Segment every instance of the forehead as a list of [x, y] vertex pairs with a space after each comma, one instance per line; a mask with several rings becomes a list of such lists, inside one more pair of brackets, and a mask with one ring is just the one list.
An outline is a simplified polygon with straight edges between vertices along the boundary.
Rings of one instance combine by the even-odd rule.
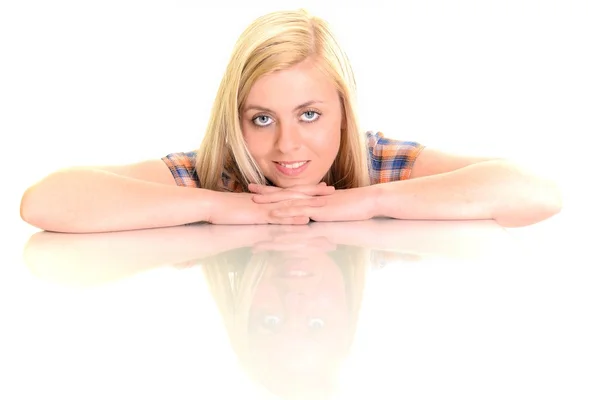
[[326, 102], [337, 100], [338, 96], [338, 92], [331, 78], [322, 71], [314, 61], [310, 60], [305, 60], [289, 68], [264, 75], [255, 82], [250, 91], [248, 97], [247, 102], [253, 104], [259, 103], [262, 105], [276, 107], [295, 106], [306, 101], [313, 100], [318, 100]]

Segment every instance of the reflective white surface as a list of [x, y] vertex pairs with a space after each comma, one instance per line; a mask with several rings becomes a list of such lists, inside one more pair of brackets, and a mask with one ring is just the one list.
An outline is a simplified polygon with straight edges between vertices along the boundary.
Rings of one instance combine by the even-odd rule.
[[578, 257], [555, 248], [528, 247], [518, 236], [488, 221], [456, 222], [374, 220], [354, 223], [313, 224], [300, 227], [203, 225], [118, 233], [73, 235], [42, 232], [9, 238], [7, 269], [2, 274], [1, 399], [212, 398], [276, 398], [268, 392], [308, 392], [304, 398], [321, 398], [315, 393], [330, 392], [327, 398], [486, 399], [599, 399], [599, 304], [597, 259]]

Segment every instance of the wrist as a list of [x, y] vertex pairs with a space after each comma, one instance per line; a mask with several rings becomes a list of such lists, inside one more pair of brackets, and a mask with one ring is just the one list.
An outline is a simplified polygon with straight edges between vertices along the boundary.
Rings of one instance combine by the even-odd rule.
[[207, 189], [193, 189], [194, 195], [194, 203], [193, 207], [197, 210], [197, 221], [206, 222], [211, 222], [213, 217], [218, 210], [218, 206], [220, 203], [219, 198], [222, 193]]
[[370, 199], [368, 207], [369, 207], [370, 213], [371, 218], [382, 217], [388, 217], [387, 208], [387, 202], [386, 197], [388, 192], [386, 189], [385, 184], [375, 184], [364, 188], [369, 192], [365, 196]]

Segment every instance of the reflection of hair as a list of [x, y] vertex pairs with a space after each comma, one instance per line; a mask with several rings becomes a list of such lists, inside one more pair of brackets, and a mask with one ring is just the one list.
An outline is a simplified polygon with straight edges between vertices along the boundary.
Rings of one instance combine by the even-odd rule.
[[[250, 248], [240, 248], [200, 260], [208, 286], [219, 309], [232, 346], [240, 362], [249, 375], [253, 376], [255, 372], [249, 357], [248, 338], [249, 313], [256, 287], [264, 273], [271, 257], [278, 252], [265, 252], [253, 254]], [[340, 269], [345, 284], [350, 324], [349, 329], [349, 348], [356, 329], [365, 282], [366, 273], [370, 266], [370, 250], [360, 247], [338, 245], [336, 250], [326, 253]], [[331, 371], [334, 377], [335, 371]], [[308, 390], [313, 388], [304, 388]]]
[[347, 57], [338, 44], [327, 23], [321, 19], [310, 15], [305, 10], [273, 12], [256, 19], [240, 36], [235, 46], [217, 94], [201, 146], [198, 151], [196, 169], [203, 188], [221, 191], [221, 177], [224, 170], [246, 189], [249, 182], [267, 184], [266, 179], [251, 156], [243, 138], [239, 116], [252, 86], [262, 75], [290, 67], [310, 57], [317, 61], [317, 65], [334, 83], [339, 93], [343, 109], [342, 133], [339, 153], [324, 180], [327, 184], [342, 189], [369, 185], [367, 154], [364, 135], [360, 134], [356, 108], [354, 75]]

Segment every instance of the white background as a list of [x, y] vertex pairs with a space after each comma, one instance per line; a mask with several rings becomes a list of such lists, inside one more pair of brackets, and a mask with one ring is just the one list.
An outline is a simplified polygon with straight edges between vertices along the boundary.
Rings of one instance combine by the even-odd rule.
[[[371, 329], [362, 333], [363, 343], [371, 338], [375, 348], [364, 347], [356, 362], [391, 387], [401, 377], [408, 393], [466, 391], [474, 398], [509, 398], [522, 387], [521, 398], [564, 398], [593, 399], [597, 366], [597, 264], [597, 228], [589, 222], [597, 217], [596, 204], [590, 197], [598, 183], [597, 138], [600, 128], [600, 14], [592, 1], [460, 1], [422, 0], [388, 5], [381, 1], [353, 2], [349, 9], [319, 1], [256, 1], [237, 4], [220, 0], [219, 6], [201, 6], [201, 1], [47, 1], [0, 0], [0, 138], [3, 160], [1, 172], [4, 268], [0, 268], [0, 291], [5, 336], [0, 342], [9, 350], [5, 370], [7, 392], [59, 392], [53, 381], [66, 363], [59, 346], [81, 332], [75, 344], [85, 343], [86, 335], [104, 322], [122, 319], [125, 325], [138, 304], [147, 308], [136, 330], [111, 334], [109, 344], [131, 340], [125, 356], [159, 357], [138, 370], [129, 371], [127, 362], [112, 371], [112, 376], [135, 377], [128, 387], [148, 391], [162, 389], [146, 396], [185, 398], [185, 389], [196, 385], [195, 369], [172, 361], [201, 359], [208, 344], [219, 351], [225, 346], [221, 332], [206, 333], [206, 320], [185, 318], [185, 314], [195, 312], [205, 293], [195, 287], [200, 278], [163, 269], [108, 288], [117, 317], [88, 315], [81, 320], [51, 319], [81, 307], [82, 313], [106, 309], [106, 292], [65, 292], [47, 283], [34, 281], [19, 259], [26, 235], [17, 213], [21, 194], [31, 184], [59, 167], [133, 162], [199, 146], [214, 96], [236, 37], [253, 18], [276, 9], [304, 7], [329, 20], [343, 42], [357, 73], [363, 128], [383, 131], [386, 135], [459, 152], [508, 156], [551, 173], [565, 187], [565, 216], [573, 216], [575, 231], [562, 230], [553, 242], [537, 239], [540, 250], [552, 250], [566, 256], [554, 264], [542, 262], [524, 268], [517, 262], [483, 271], [469, 268], [407, 269], [377, 277], [370, 285]], [[396, 335], [406, 343], [402, 369], [370, 367], [368, 353], [387, 354], [385, 346]], [[375, 312], [393, 291], [399, 304], [398, 314], [389, 319]], [[161, 344], [168, 329], [182, 331], [171, 347], [147, 352], [155, 340]], [[495, 387], [496, 373], [512, 378], [504, 387]], [[82, 326], [69, 336], [60, 335], [67, 323]], [[115, 349], [104, 356], [98, 370], [112, 364]], [[88, 379], [76, 380], [75, 389], [89, 392]], [[506, 348], [486, 345], [489, 337], [502, 339]], [[195, 334], [209, 335], [215, 341], [194, 342]], [[86, 361], [86, 352], [65, 359]], [[390, 329], [395, 317], [406, 324]], [[356, 387], [363, 382], [350, 371]], [[184, 346], [199, 342], [192, 353]], [[155, 326], [166, 321], [169, 325], [162, 330]]]
[[55, 169], [66, 166], [123, 163], [162, 156], [170, 152], [195, 149], [201, 141], [214, 96], [235, 40], [248, 23], [263, 13], [279, 9], [304, 7], [330, 21], [345, 47], [357, 74], [363, 128], [379, 130], [392, 137], [419, 141], [427, 145], [465, 153], [509, 156], [548, 172], [564, 185], [566, 204], [580, 212], [584, 203], [594, 215], [593, 202], [582, 192], [595, 186], [597, 179], [587, 175], [596, 170], [595, 150], [600, 124], [599, 14], [593, 1], [420, 1], [387, 3], [380, 1], [327, 3], [323, 1], [219, 1], [207, 6], [198, 1], [56, 1], [4, 1], [0, 9], [0, 128], [4, 161], [3, 182], [9, 189], [10, 209], [17, 218], [21, 191]]

